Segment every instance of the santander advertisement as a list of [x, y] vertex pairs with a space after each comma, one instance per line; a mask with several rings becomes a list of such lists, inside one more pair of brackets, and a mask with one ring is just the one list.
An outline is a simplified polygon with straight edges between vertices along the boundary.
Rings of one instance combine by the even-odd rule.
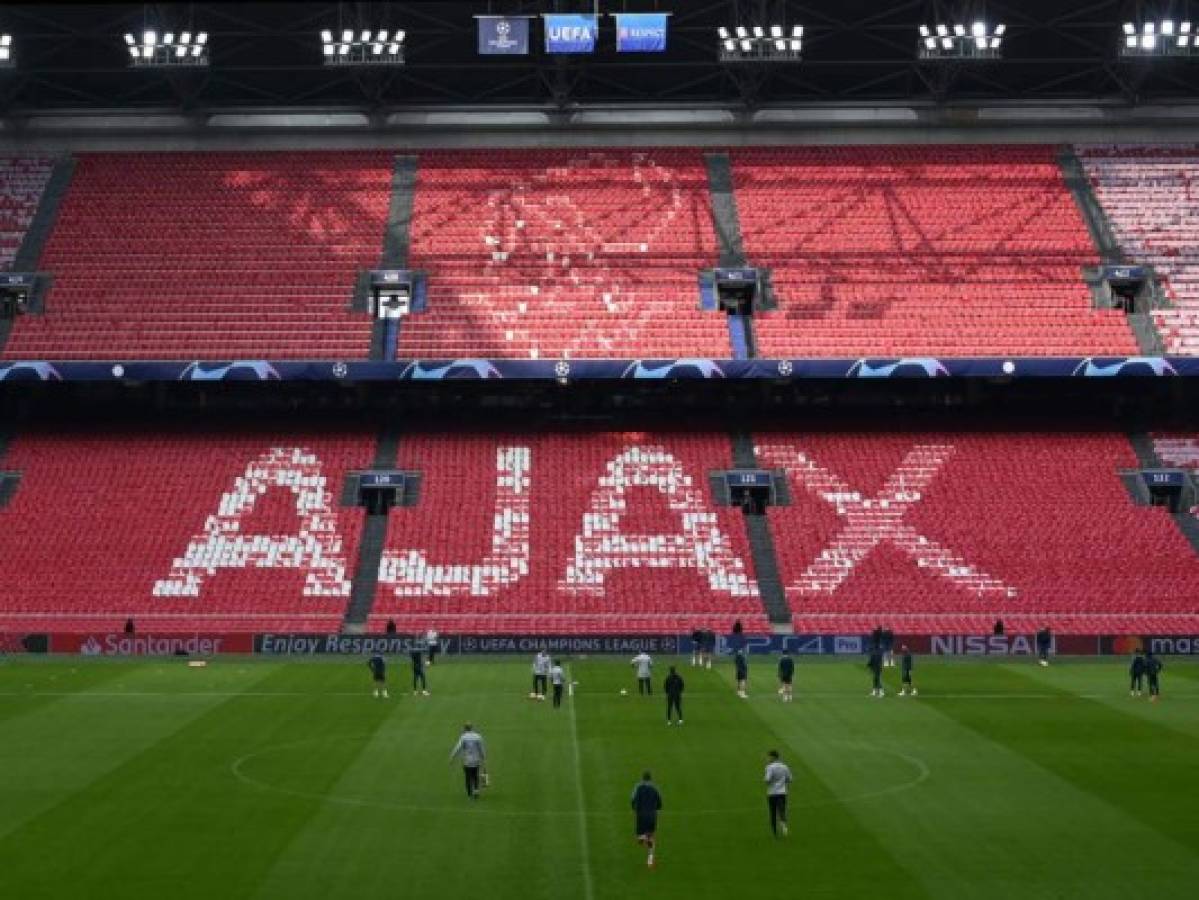
[[252, 653], [254, 649], [253, 635], [241, 633], [199, 634], [162, 634], [86, 633], [82, 634], [53, 634], [50, 638], [50, 652], [88, 656], [174, 656], [178, 655], [205, 656], [228, 653]]

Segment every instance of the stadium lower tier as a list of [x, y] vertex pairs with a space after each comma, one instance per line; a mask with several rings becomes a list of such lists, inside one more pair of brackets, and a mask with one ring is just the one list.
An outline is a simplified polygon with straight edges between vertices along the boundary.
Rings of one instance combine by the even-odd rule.
[[[421, 433], [401, 436], [397, 466], [421, 476], [416, 504], [394, 508], [371, 526], [383, 544], [363, 547], [365, 511], [344, 503], [347, 473], [370, 466], [377, 448], [368, 432], [32, 432], [15, 437], [0, 460], [0, 469], [20, 477], [0, 509], [0, 631], [114, 631], [132, 616], [140, 631], [336, 631], [344, 624], [355, 582], [368, 627], [460, 633], [679, 633], [703, 626], [725, 633], [737, 618], [752, 632], [769, 631], [768, 602], [778, 592], [757, 567], [773, 557], [796, 632], [859, 633], [885, 623], [901, 633], [983, 633], [1001, 618], [1011, 633], [1050, 625], [1061, 633], [1181, 633], [1199, 629], [1199, 557], [1178, 520], [1164, 509], [1136, 505], [1119, 475], [1139, 465], [1127, 436], [1111, 433], [757, 433], [757, 464], [785, 473], [788, 497], [766, 515], [771, 541], [752, 546], [741, 510], [717, 504], [711, 474], [733, 466], [732, 440], [721, 432]], [[1194, 435], [1158, 436], [1158, 454], [1170, 463], [1194, 458]]]

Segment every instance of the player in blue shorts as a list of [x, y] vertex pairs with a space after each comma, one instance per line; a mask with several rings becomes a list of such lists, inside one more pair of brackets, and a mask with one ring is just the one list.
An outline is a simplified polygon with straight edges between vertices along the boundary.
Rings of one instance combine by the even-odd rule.
[[657, 816], [662, 807], [661, 795], [652, 780], [650, 771], [644, 771], [641, 782], [636, 785], [632, 793], [631, 804], [635, 814], [635, 834], [638, 841], [648, 848], [647, 866], [654, 867], [655, 860]]

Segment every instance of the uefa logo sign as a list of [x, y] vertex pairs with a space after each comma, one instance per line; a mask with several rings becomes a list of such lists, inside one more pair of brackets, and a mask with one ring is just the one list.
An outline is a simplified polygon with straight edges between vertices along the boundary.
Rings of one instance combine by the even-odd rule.
[[511, 25], [509, 21], [505, 20], [501, 20], [496, 23], [496, 32], [498, 36], [502, 38], [507, 37], [511, 30]]

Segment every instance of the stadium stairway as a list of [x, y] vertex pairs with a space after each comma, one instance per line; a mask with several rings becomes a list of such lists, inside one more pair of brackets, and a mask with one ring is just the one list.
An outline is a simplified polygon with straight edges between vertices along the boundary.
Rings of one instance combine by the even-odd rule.
[[[74, 162], [65, 156], [46, 169], [43, 160], [16, 160], [15, 183], [10, 183], [8, 171], [0, 181], [2, 215], [7, 232], [4, 236], [6, 247], [0, 251], [0, 268], [15, 272], [31, 272], [36, 270], [43, 248], [56, 220], [60, 201], [68, 186], [74, 169]], [[8, 265], [3, 263], [15, 227], [20, 227], [21, 216], [29, 210], [29, 201], [36, 192], [36, 203]], [[0, 353], [7, 342], [13, 326], [12, 319], [0, 319]]]
[[[407, 268], [411, 238], [411, 226], [418, 158], [412, 155], [398, 155], [395, 160], [388, 214], [385, 231], [383, 252], [380, 264], [382, 268]], [[401, 320], [384, 320], [376, 318], [372, 327], [370, 359], [381, 360], [395, 358]]]
[[[773, 537], [767, 515], [744, 514], [744, 517], [754, 569], [763, 606], [772, 629], [777, 633], [792, 633], [792, 617], [781, 577]], [[731, 434], [734, 465], [739, 468], [758, 468], [759, 464], [755, 454], [753, 437], [748, 432], [736, 431]]]
[[[1142, 468], [1157, 468], [1176, 465], [1191, 469], [1198, 474], [1194, 467], [1173, 459], [1164, 459], [1159, 451], [1159, 446], [1151, 435], [1141, 432], [1129, 434], [1130, 441]], [[1199, 519], [1195, 509], [1169, 514], [1182, 534], [1199, 555]]]
[[[719, 249], [718, 266], [734, 268], [748, 265], [743, 243], [734, 187], [731, 161], [727, 153], [707, 153], [704, 158], [708, 177], [712, 218]], [[728, 315], [728, 323], [734, 358], [752, 358], [757, 355], [753, 330], [752, 316]]]
[[[1129, 261], [1120, 245], [1113, 227], [1094, 192], [1081, 161], [1071, 146], [1067, 145], [1059, 151], [1058, 159], [1066, 186], [1072, 195], [1103, 264], [1121, 264]], [[1154, 324], [1151, 312], [1130, 313], [1127, 318], [1141, 352], [1146, 355], [1158, 355], [1164, 353], [1165, 345]]]
[[[359, 549], [359, 555], [351, 583], [350, 596], [342, 629], [346, 633], [361, 633], [365, 632], [378, 587], [378, 579], [388, 531], [388, 512], [366, 514]], [[395, 469], [399, 448], [399, 432], [392, 427], [386, 425], [379, 435], [373, 466], [377, 469]]]

